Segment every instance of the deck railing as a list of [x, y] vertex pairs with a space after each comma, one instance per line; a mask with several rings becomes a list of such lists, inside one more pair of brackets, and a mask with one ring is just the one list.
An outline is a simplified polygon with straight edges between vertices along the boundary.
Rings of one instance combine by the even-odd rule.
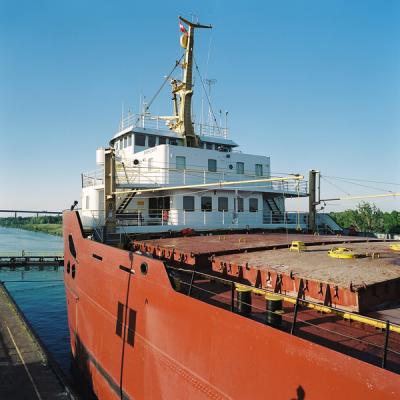
[[[268, 176], [261, 176], [247, 172], [240, 174], [230, 171], [218, 171], [214, 172], [199, 168], [189, 168], [183, 169], [154, 167], [150, 168], [142, 166], [131, 166], [118, 164], [116, 168], [116, 181], [117, 187], [126, 187], [138, 185], [170, 186], [204, 184], [246, 180], [255, 180], [263, 178], [268, 178]], [[248, 183], [237, 186], [265, 189], [281, 194], [289, 193], [293, 195], [298, 193], [302, 196], [306, 196], [308, 188], [306, 181], [286, 181], [279, 181], [260, 183]], [[88, 172], [82, 174], [82, 187], [94, 186], [103, 184], [103, 169], [99, 169], [94, 171]]]
[[[332, 349], [392, 371], [400, 374], [400, 325], [387, 321], [381, 320], [342, 310], [304, 299], [299, 296], [295, 297], [235, 282], [213, 274], [168, 265], [167, 269], [172, 285], [175, 290], [187, 295], [239, 314], [288, 333]], [[282, 301], [282, 309], [270, 310], [260, 303], [260, 294], [266, 298], [272, 295]], [[247, 290], [249, 294], [249, 302], [236, 295], [236, 287]], [[355, 325], [363, 326], [359, 330]], [[323, 315], [329, 317], [324, 320]], [[360, 335], [354, 337], [355, 332]]]
[[[167, 124], [168, 122], [165, 117], [155, 116], [148, 114], [130, 114], [122, 120], [119, 127], [120, 131], [121, 131], [130, 127], [134, 127], [166, 131], [171, 131]], [[195, 132], [200, 136], [210, 137], [214, 137], [226, 139], [228, 138], [228, 129], [217, 125], [212, 125], [197, 123], [193, 123]]]
[[[196, 209], [192, 211], [174, 209], [170, 210], [164, 209], [129, 209], [128, 212], [117, 214], [117, 225], [122, 228], [133, 226], [177, 226], [209, 229], [224, 228], [233, 228], [237, 227], [246, 228], [267, 226], [288, 227], [300, 229], [304, 229], [307, 225], [307, 220], [303, 218], [304, 213], [290, 212], [265, 214], [260, 210], [253, 212], [240, 212], [229, 210], [218, 211], [217, 209], [207, 210]], [[84, 210], [82, 220], [84, 227], [100, 229], [104, 224], [104, 210]]]

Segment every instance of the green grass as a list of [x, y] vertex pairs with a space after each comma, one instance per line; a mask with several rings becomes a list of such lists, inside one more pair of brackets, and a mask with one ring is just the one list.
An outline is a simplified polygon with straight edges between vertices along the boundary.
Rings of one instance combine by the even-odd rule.
[[62, 224], [57, 224], [49, 223], [47, 224], [26, 224], [18, 226], [18, 228], [27, 230], [31, 231], [35, 231], [53, 235], [62, 236]]

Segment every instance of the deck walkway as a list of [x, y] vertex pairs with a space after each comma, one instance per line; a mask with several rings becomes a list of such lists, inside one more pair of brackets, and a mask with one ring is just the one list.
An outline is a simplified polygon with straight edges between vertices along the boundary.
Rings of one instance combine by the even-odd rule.
[[0, 395], [0, 399], [26, 400], [65, 399], [77, 399], [65, 382], [58, 371], [51, 367], [45, 350], [41, 346], [25, 322], [22, 316], [2, 283], [0, 285]]

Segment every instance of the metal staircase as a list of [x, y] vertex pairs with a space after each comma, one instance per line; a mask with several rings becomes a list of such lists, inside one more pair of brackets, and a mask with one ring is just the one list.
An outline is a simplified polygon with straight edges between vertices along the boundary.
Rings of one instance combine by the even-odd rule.
[[135, 196], [136, 192], [130, 192], [125, 196], [120, 204], [117, 209], [116, 214], [122, 214], [125, 209], [126, 209], [130, 202], [133, 198]]
[[282, 211], [281, 211], [276, 202], [274, 198], [266, 198], [266, 201], [273, 214], [281, 214]]

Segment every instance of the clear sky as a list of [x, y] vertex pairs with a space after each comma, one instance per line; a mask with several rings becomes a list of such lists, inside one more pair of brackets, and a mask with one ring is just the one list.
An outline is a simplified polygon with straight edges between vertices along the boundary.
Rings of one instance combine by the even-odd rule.
[[[212, 94], [215, 111], [228, 111], [231, 138], [240, 143], [243, 151], [271, 156], [272, 172], [297, 172], [305, 174], [312, 168], [320, 170], [329, 179], [322, 181], [322, 198], [400, 190], [400, 2], [395, 0], [241, 1], [197, 0], [175, 1], [7, 0], [0, 0], [0, 128], [1, 144], [0, 167], [0, 208], [64, 209], [80, 196], [80, 172], [95, 169], [95, 148], [106, 145], [117, 129], [123, 102], [136, 112], [140, 94], [151, 98], [181, 53], [177, 15], [198, 16], [200, 22], [213, 24], [213, 30], [199, 32], [196, 38], [196, 57], [204, 76], [217, 79]], [[167, 89], [151, 110], [167, 115], [172, 111]], [[400, 209], [400, 200], [393, 198], [374, 202], [384, 210]], [[357, 181], [360, 186], [350, 185], [331, 176], [393, 183], [385, 184]], [[195, 112], [199, 117], [201, 92], [198, 80], [195, 95]], [[328, 206], [327, 211], [354, 206], [351, 201]]]

